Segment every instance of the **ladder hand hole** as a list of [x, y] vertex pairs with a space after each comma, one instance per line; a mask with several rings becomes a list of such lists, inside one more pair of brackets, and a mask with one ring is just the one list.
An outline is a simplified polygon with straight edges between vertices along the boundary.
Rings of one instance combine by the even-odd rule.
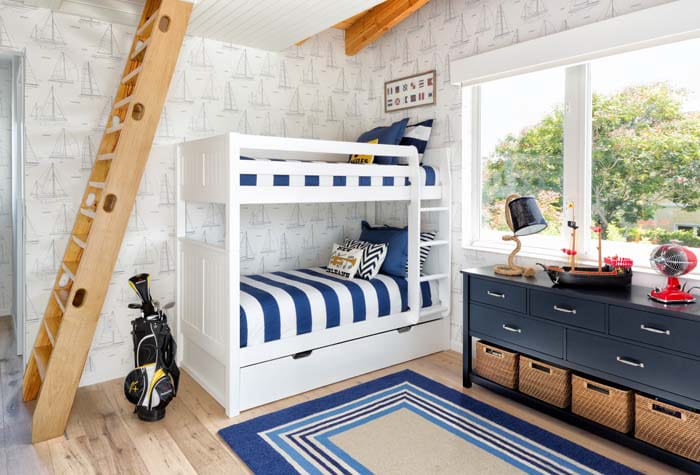
[[141, 120], [143, 117], [145, 113], [145, 107], [140, 103], [136, 103], [133, 108], [132, 113], [132, 118], [137, 121]]
[[165, 15], [160, 19], [158, 28], [159, 27], [160, 31], [165, 32], [169, 31], [170, 23], [171, 21], [169, 16]]
[[77, 290], [75, 294], [73, 299], [72, 304], [74, 307], [78, 308], [82, 306], [84, 302], [86, 294], [86, 290], [81, 288]]
[[105, 198], [104, 204], [103, 207], [104, 211], [109, 213], [113, 211], [116, 205], [117, 199], [116, 195], [112, 194], [108, 194]]

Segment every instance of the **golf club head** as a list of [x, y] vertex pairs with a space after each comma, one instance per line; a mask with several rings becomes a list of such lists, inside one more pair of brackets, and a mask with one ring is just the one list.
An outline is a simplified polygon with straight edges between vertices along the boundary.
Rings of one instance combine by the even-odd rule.
[[142, 304], [141, 308], [143, 309], [144, 315], [150, 315], [156, 312], [150, 293], [150, 276], [146, 273], [142, 273], [131, 277], [129, 280], [129, 284], [139, 296], [142, 300]]

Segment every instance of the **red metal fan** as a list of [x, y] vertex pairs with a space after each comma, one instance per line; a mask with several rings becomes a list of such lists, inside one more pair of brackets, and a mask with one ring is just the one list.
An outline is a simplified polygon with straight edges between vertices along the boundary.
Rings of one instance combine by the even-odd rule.
[[696, 302], [696, 297], [689, 292], [685, 291], [685, 284], [681, 285], [678, 277], [686, 274], [694, 270], [697, 265], [697, 258], [695, 254], [687, 248], [683, 246], [677, 241], [673, 241], [669, 244], [666, 244], [656, 247], [653, 251], [650, 257], [651, 267], [661, 274], [667, 276], [667, 286], [663, 289], [656, 288], [648, 294], [650, 298], [656, 301], [667, 304], [687, 304]]

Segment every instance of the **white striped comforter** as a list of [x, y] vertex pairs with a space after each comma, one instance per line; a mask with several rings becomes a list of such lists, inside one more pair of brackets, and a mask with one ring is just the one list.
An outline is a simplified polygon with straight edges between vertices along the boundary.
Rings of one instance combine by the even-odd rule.
[[[241, 276], [240, 309], [240, 346], [245, 347], [348, 324], [383, 317], [407, 310], [407, 279], [380, 274], [370, 281], [359, 279], [344, 279], [328, 273], [322, 268], [312, 268], [245, 276]], [[428, 307], [438, 303], [437, 283], [424, 281], [421, 285], [421, 307]]]

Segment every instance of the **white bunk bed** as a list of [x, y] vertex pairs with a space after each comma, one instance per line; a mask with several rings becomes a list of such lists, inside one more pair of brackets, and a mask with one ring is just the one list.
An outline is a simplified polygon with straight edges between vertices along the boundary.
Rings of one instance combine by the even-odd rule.
[[[177, 333], [180, 365], [224, 407], [228, 416], [235, 416], [241, 411], [335, 382], [449, 348], [450, 262], [450, 203], [451, 189], [449, 149], [428, 150], [423, 160], [437, 175], [434, 186], [423, 186], [424, 175], [415, 147], [256, 136], [229, 133], [220, 136], [185, 142], [178, 146], [177, 175], [178, 195]], [[252, 346], [241, 347], [239, 321], [241, 277], [240, 272], [240, 206], [248, 204], [326, 202], [369, 202], [397, 201], [406, 202], [408, 213], [408, 241], [407, 310], [379, 318], [324, 329]], [[225, 204], [226, 210], [226, 235], [224, 248], [187, 238], [185, 231], [186, 202]], [[347, 157], [352, 154], [408, 157], [409, 166], [348, 164]], [[313, 186], [274, 186], [269, 177], [273, 175], [291, 177], [314, 176]], [[421, 217], [431, 213], [438, 235], [434, 241], [420, 244]], [[421, 308], [421, 285], [429, 281], [433, 290], [433, 306]], [[419, 268], [419, 250], [420, 246], [432, 246], [422, 277]], [[371, 181], [372, 186], [350, 186], [358, 177]], [[340, 187], [332, 178], [351, 177]], [[242, 181], [250, 185], [253, 176], [256, 186], [242, 186]], [[291, 161], [268, 161], [264, 157]]]

